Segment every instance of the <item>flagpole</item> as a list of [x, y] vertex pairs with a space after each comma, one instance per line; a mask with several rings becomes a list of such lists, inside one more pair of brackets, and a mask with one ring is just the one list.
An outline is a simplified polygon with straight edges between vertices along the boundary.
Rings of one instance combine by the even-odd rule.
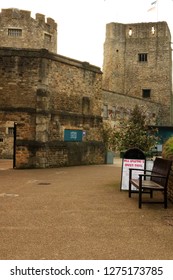
[[157, 5], [156, 9], [157, 7], [157, 18], [156, 19], [158, 23], [159, 10], [158, 7], [159, 9], [159, 5], [157, 4], [159, 4], [159, 0], [157, 0], [156, 5]]
[[149, 7], [148, 12], [155, 10], [155, 15], [156, 19], [154, 20], [158, 21], [159, 17], [159, 0], [154, 0], [156, 1], [150, 0], [151, 1], [150, 8]]

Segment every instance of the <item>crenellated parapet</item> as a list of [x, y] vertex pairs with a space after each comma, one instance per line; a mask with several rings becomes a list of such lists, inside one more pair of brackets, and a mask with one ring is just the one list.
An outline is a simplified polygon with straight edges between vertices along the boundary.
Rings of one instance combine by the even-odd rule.
[[43, 48], [49, 50], [50, 52], [57, 53], [57, 23], [51, 18], [45, 18], [45, 15], [37, 13], [35, 16], [35, 20], [31, 15], [30, 11], [15, 9], [14, 7], [9, 9], [2, 9], [0, 13], [0, 47], [26, 48], [42, 49]]

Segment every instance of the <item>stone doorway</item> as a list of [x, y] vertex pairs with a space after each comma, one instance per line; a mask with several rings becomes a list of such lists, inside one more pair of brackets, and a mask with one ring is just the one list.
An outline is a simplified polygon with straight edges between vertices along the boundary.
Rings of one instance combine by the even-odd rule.
[[15, 157], [16, 151], [15, 153], [16, 139], [16, 124], [12, 121], [7, 120], [5, 121], [0, 121], [0, 168], [1, 170], [5, 169], [14, 168], [15, 166]]

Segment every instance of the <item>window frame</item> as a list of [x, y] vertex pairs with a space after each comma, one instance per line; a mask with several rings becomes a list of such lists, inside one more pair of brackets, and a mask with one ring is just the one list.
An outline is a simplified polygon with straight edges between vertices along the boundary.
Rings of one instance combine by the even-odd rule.
[[148, 53], [138, 53], [138, 62], [148, 62]]
[[22, 29], [20, 28], [8, 28], [8, 36], [11, 37], [15, 38], [22, 37]]
[[142, 89], [142, 98], [146, 99], [151, 98], [151, 89]]
[[10, 136], [14, 136], [14, 127], [8, 127], [7, 135], [8, 134]]

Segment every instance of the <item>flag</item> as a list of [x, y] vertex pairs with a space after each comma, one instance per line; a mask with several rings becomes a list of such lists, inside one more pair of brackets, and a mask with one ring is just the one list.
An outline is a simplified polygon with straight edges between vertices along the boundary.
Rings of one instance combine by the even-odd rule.
[[148, 12], [154, 10], [156, 7], [158, 0], [154, 0], [156, 1], [152, 1], [148, 10]]

